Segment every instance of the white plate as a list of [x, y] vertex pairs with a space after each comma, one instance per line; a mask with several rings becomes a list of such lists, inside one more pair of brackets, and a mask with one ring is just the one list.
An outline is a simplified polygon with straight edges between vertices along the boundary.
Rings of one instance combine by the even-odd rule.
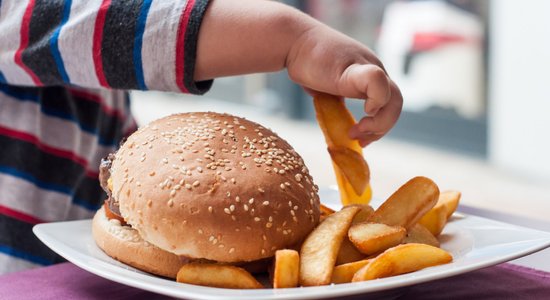
[[[550, 233], [539, 231], [469, 215], [455, 214], [448, 224], [440, 237], [442, 248], [450, 252], [455, 259], [452, 263], [422, 270], [408, 274], [365, 282], [314, 287], [285, 289], [235, 290], [205, 287], [182, 284], [145, 273], [125, 265], [105, 255], [96, 245], [91, 234], [91, 220], [51, 223], [36, 225], [33, 229], [38, 238], [54, 251], [76, 265], [90, 272], [110, 280], [141, 289], [180, 298], [211, 299], [299, 299], [324, 298], [363, 294], [362, 299], [376, 297], [392, 297], [406, 286], [452, 276], [510, 260], [536, 252], [550, 246]], [[335, 190], [326, 189], [321, 191], [321, 200], [331, 206], [338, 206], [338, 196]]]

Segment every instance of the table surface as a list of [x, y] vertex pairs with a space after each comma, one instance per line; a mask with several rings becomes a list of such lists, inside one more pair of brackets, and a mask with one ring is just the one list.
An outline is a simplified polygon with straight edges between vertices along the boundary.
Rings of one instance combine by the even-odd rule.
[[[511, 264], [501, 264], [495, 266], [448, 278], [386, 292], [378, 295], [384, 298], [399, 299], [507, 299], [550, 299], [550, 273], [540, 271]], [[70, 263], [64, 263], [56, 265], [0, 276], [0, 299], [7, 300], [46, 299], [171, 299], [168, 297], [126, 286], [110, 281], [83, 270]], [[344, 299], [365, 299], [365, 295], [355, 295]]]

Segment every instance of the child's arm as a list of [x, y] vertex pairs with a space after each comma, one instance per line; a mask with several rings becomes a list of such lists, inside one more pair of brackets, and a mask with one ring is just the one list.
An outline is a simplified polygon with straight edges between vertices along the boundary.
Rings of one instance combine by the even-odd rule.
[[193, 79], [196, 44], [198, 30], [208, 3], [207, 0], [20, 0], [0, 0], [0, 83], [25, 86], [73, 85], [88, 88], [156, 90], [201, 94], [207, 90], [211, 82], [196, 83]]
[[363, 146], [380, 138], [392, 128], [401, 112], [402, 98], [398, 88], [386, 74], [381, 63], [367, 47], [294, 9], [276, 2], [252, 0], [212, 0], [206, 13], [199, 34], [195, 79], [201, 80], [224, 76], [249, 73], [275, 71], [287, 68], [290, 78], [304, 87], [311, 93], [318, 91], [348, 97], [366, 99], [365, 110], [367, 114], [349, 134], [354, 138], [358, 138]]

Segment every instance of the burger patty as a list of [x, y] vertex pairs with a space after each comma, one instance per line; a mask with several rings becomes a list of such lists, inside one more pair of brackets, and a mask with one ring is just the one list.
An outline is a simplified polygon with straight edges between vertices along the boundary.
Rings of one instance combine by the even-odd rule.
[[100, 185], [103, 190], [107, 193], [108, 197], [105, 201], [111, 213], [115, 214], [118, 219], [123, 220], [120, 212], [119, 205], [118, 201], [112, 196], [112, 193], [109, 187], [108, 181], [111, 176], [111, 172], [110, 172], [113, 160], [115, 159], [115, 153], [111, 153], [101, 160], [99, 171], [100, 169], [99, 176]]

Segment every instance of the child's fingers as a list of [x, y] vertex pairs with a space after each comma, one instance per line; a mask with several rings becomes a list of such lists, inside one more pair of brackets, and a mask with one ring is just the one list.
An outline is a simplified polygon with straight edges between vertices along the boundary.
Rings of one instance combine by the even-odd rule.
[[362, 146], [374, 141], [381, 137], [391, 129], [397, 120], [400, 114], [402, 106], [402, 99], [400, 91], [395, 84], [391, 82], [392, 96], [388, 104], [379, 110], [379, 112], [374, 116], [367, 116], [362, 118], [356, 125], [352, 127], [349, 133], [350, 137], [360, 140]]
[[389, 80], [384, 70], [378, 66], [373, 64], [353, 64], [346, 69], [343, 73], [339, 87], [340, 96], [366, 99], [365, 111], [368, 115], [373, 116], [383, 107], [388, 103], [391, 95]]

